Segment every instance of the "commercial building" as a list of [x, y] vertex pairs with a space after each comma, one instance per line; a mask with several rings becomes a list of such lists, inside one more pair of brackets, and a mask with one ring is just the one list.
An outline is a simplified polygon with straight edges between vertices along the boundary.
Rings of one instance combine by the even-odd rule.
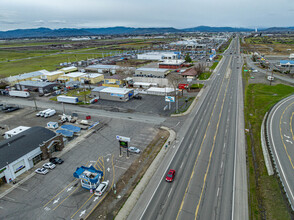
[[282, 67], [286, 67], [293, 68], [294, 66], [294, 60], [280, 60], [280, 66]]
[[110, 73], [115, 74], [117, 69], [119, 68], [119, 66], [113, 65], [91, 65], [87, 67], [86, 66], [85, 70], [91, 72], [106, 73]]
[[136, 69], [135, 74], [135, 76], [140, 76], [155, 77], [164, 78], [170, 71], [169, 69], [157, 68], [142, 68], [144, 67]]
[[91, 84], [95, 84], [103, 81], [104, 80], [104, 76], [105, 75], [96, 73], [92, 73], [90, 74], [86, 74], [82, 76], [81, 76], [79, 80], [83, 83], [87, 82]]
[[52, 152], [63, 149], [63, 140], [61, 136], [56, 136], [55, 132], [49, 130], [45, 128], [37, 126], [28, 129], [10, 138], [0, 142], [0, 177], [1, 181], [6, 182], [11, 182], [18, 176], [30, 169], [36, 164], [43, 159], [47, 159], [51, 156]]
[[65, 73], [68, 73], [77, 71], [78, 70], [77, 67], [73, 66], [69, 66], [71, 67], [65, 67], [59, 70], [62, 71]]
[[125, 102], [132, 98], [134, 94], [134, 90], [132, 89], [123, 88], [109, 87], [101, 86], [95, 88], [91, 91], [91, 95], [100, 99], [105, 100], [118, 101]]
[[7, 139], [12, 137], [24, 131], [29, 129], [31, 127], [23, 126], [19, 126], [11, 130], [5, 132], [4, 135], [4, 139]]
[[114, 76], [109, 76], [106, 78], [105, 78], [103, 83], [102, 86], [111, 87], [119, 87], [121, 86], [123, 82], [120, 78], [120, 76], [116, 75], [112, 75]]
[[150, 53], [139, 54], [137, 55], [137, 59], [144, 60], [155, 60], [159, 61], [167, 59], [180, 59], [180, 53], [176, 52], [148, 52]]
[[178, 69], [183, 67], [185, 60], [164, 60], [163, 62], [159, 63], [159, 68], [172, 69]]
[[167, 88], [165, 88], [151, 87], [150, 88], [146, 90], [147, 94], [152, 95], [157, 95], [162, 96], [169, 95], [173, 93], [174, 93], [175, 90], [172, 88], [165, 87]]
[[61, 77], [58, 78], [64, 80], [69, 81], [79, 81], [81, 76], [82, 77], [83, 77], [87, 74], [80, 72], [72, 72], [70, 73], [59, 76]]
[[58, 77], [61, 77], [59, 76], [64, 75], [64, 72], [60, 70], [56, 70], [58, 71], [47, 72], [49, 73], [44, 73], [41, 77], [41, 79], [50, 81], [54, 81], [58, 79]]
[[40, 70], [38, 71], [27, 73], [22, 74], [8, 77], [4, 79], [11, 85], [14, 85], [22, 81], [31, 81], [37, 79], [41, 79], [41, 77], [45, 74], [50, 73], [46, 70]]
[[48, 82], [30, 81], [22, 81], [15, 85], [15, 86], [17, 90], [21, 90], [38, 91], [39, 93], [43, 93], [52, 92], [54, 87], [58, 86], [58, 83]]

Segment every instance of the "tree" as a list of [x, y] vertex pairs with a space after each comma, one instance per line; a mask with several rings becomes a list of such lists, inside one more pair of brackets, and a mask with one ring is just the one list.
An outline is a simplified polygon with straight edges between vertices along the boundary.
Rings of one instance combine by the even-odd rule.
[[177, 98], [178, 94], [177, 92], [178, 84], [183, 80], [182, 76], [176, 73], [170, 73], [167, 77], [168, 80], [170, 85], [172, 86], [175, 92], [176, 109], [176, 113], [178, 113], [178, 96]]
[[188, 52], [185, 57], [185, 62], [191, 63], [192, 61], [191, 57], [190, 56]]

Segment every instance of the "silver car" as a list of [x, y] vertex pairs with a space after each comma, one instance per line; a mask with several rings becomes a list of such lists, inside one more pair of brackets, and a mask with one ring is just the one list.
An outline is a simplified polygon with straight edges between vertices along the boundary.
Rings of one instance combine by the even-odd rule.
[[140, 153], [140, 149], [139, 149], [135, 147], [129, 147], [128, 150], [129, 151], [133, 153]]
[[44, 168], [39, 168], [35, 170], [36, 173], [45, 175], [46, 174], [48, 173], [48, 170]]

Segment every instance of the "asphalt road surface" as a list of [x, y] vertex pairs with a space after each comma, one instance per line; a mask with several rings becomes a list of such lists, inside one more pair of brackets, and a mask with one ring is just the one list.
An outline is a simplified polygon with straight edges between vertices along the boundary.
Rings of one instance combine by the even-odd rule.
[[[244, 132], [243, 109], [243, 95], [241, 77], [242, 62], [239, 50], [239, 38], [233, 40], [229, 48], [225, 53], [212, 78], [207, 84], [207, 86], [196, 107], [186, 120], [182, 129], [178, 132], [176, 144], [171, 148], [169, 153], [151, 180], [127, 219], [248, 219], [248, 207]], [[165, 182], [165, 175], [169, 169], [176, 169], [175, 181], [171, 183]]]
[[294, 147], [294, 132], [293, 134], [294, 126], [294, 95], [293, 95], [281, 101], [272, 108], [269, 114], [267, 122], [267, 133], [270, 144], [273, 154], [276, 165], [290, 202], [293, 208], [294, 206]]

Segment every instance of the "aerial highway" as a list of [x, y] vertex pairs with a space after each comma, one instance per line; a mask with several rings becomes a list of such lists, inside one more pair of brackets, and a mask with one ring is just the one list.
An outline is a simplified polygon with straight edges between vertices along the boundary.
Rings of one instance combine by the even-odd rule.
[[278, 173], [282, 182], [292, 208], [294, 207], [294, 150], [293, 148], [294, 144], [294, 132], [293, 134], [294, 126], [294, 95], [284, 99], [275, 105], [271, 110], [268, 116], [267, 123], [266, 122], [267, 130], [267, 134], [270, 147], [273, 154], [274, 159]]
[[[248, 208], [244, 130], [243, 107], [243, 96], [241, 76], [242, 62], [239, 45], [239, 40], [237, 36], [232, 41], [213, 75], [207, 85], [195, 108], [186, 119], [182, 128], [177, 135], [177, 140], [156, 172], [130, 214], [127, 219], [248, 219]], [[165, 175], [169, 169], [176, 169], [175, 180], [171, 183], [165, 181]]]

